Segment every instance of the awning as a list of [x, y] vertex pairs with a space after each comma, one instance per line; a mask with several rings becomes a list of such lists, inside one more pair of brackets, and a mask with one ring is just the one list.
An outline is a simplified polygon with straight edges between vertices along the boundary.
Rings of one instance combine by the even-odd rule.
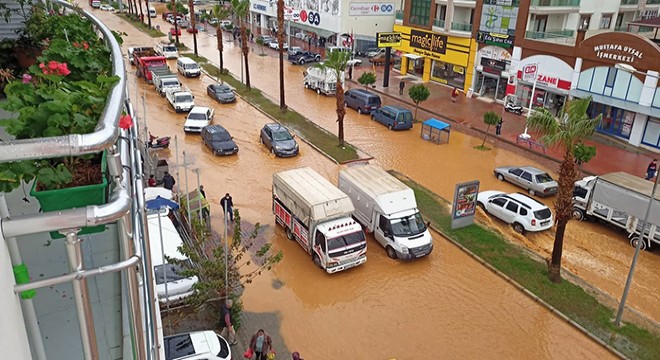
[[372, 36], [358, 34], [354, 34], [354, 38], [357, 40], [364, 41], [370, 41], [375, 42], [377, 41], [376, 37]]
[[423, 56], [415, 54], [407, 53], [402, 55], [411, 59], [412, 60], [414, 60], [418, 59], [423, 58]]
[[330, 31], [313, 27], [308, 25], [297, 22], [291, 22], [289, 26], [293, 27], [309, 32], [315, 33], [321, 37], [327, 38], [333, 35], [335, 35], [335, 32]]
[[633, 102], [623, 100], [592, 93], [583, 90], [573, 89], [568, 93], [572, 96], [579, 98], [586, 98], [590, 96], [593, 98], [593, 101], [599, 103], [615, 107], [633, 112], [639, 113], [657, 118], [660, 118], [660, 109], [655, 108], [648, 106], [643, 106]]
[[424, 124], [439, 130], [443, 130], [449, 128], [450, 126], [449, 124], [434, 118], [424, 121], [423, 124]]

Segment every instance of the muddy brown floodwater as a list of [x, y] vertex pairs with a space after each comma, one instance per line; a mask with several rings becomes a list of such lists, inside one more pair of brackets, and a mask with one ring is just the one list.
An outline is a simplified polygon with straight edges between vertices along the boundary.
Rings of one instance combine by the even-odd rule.
[[[284, 260], [271, 272], [264, 274], [246, 288], [243, 299], [246, 311], [277, 313], [281, 320], [281, 332], [288, 348], [300, 351], [307, 359], [374, 359], [471, 358], [598, 359], [613, 358], [612, 354], [508, 284], [435, 233], [436, 249], [429, 257], [413, 262], [392, 261], [370, 236], [369, 260], [366, 265], [330, 276], [314, 267], [310, 259], [297, 244], [286, 239], [281, 228], [275, 226], [271, 208], [271, 181], [273, 172], [309, 165], [336, 184], [339, 167], [301, 142], [301, 156], [289, 159], [274, 158], [258, 141], [258, 131], [269, 119], [240, 99], [236, 104], [222, 105], [213, 102], [205, 94], [205, 87], [211, 80], [207, 78], [183, 80], [195, 95], [197, 104], [216, 108], [215, 122], [223, 125], [231, 132], [240, 149], [236, 156], [215, 157], [203, 146], [198, 135], [183, 135], [184, 114], [174, 114], [166, 101], [140, 79], [136, 81], [129, 66], [130, 96], [140, 115], [142, 95], [147, 108], [146, 117], [149, 130], [155, 134], [177, 136], [179, 159], [177, 164], [174, 143], [161, 155], [169, 160], [171, 173], [179, 173], [178, 185], [185, 189], [183, 150], [188, 170], [198, 168], [209, 200], [214, 224], [220, 223], [218, 202], [224, 193], [230, 192], [246, 224], [260, 223], [264, 225], [261, 236], [284, 252]], [[471, 147], [479, 140], [454, 132], [450, 145], [435, 146], [418, 140], [417, 131], [391, 133], [372, 123], [366, 116], [360, 117], [350, 112], [347, 118], [348, 140], [376, 156], [378, 164], [402, 171], [443, 196], [449, 196], [454, 182], [480, 177], [483, 188], [516, 189], [495, 181], [490, 172], [493, 166], [515, 161], [529, 161], [519, 155], [498, 149], [475, 155]], [[290, 80], [289, 104], [324, 127], [334, 130], [331, 100], [300, 91], [300, 83]], [[155, 40], [136, 30], [113, 15], [95, 11], [110, 28], [126, 31], [123, 48], [156, 44]], [[275, 96], [276, 78], [266, 69], [275, 67], [272, 58], [252, 55], [254, 85]], [[216, 40], [200, 35], [200, 52], [210, 59], [216, 58], [217, 53], [205, 49]], [[228, 45], [225, 57], [232, 72], [236, 73], [237, 55]], [[544, 249], [551, 235], [532, 235], [528, 241]], [[289, 74], [299, 80], [301, 68], [287, 66]], [[196, 187], [195, 175], [188, 171], [189, 188]], [[497, 223], [492, 226], [508, 234], [509, 229]], [[283, 284], [276, 288], [274, 282]]]

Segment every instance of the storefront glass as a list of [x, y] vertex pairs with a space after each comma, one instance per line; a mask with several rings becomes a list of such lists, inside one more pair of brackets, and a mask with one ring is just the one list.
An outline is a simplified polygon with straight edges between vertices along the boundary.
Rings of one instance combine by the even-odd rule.
[[461, 66], [434, 60], [432, 66], [431, 79], [435, 81], [462, 89], [464, 87], [465, 79], [465, 67]]
[[[558, 115], [561, 108], [565, 102], [566, 98], [566, 95], [559, 93], [537, 86], [533, 97], [532, 106], [534, 108], [539, 107], [543, 107], [556, 115]], [[516, 95], [521, 106], [525, 107], [529, 107], [530, 99], [533, 85], [519, 81], [516, 91]]]
[[596, 130], [600, 132], [609, 134], [624, 138], [629, 139], [632, 126], [634, 121], [635, 113], [607, 105], [592, 102], [588, 110], [589, 116], [593, 118], [600, 114], [602, 115], [602, 119]]
[[483, 72], [477, 72], [477, 78], [476, 93], [480, 96], [486, 97], [492, 99], [500, 100], [504, 100], [505, 95], [506, 93], [507, 79], [502, 77], [497, 77], [496, 75]]
[[658, 148], [660, 148], [660, 119], [652, 117], [649, 117], [646, 126], [642, 140], [643, 144]]

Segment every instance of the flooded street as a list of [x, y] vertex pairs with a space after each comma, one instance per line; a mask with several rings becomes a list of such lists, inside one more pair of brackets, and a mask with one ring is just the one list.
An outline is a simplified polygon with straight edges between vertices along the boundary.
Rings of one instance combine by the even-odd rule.
[[[217, 104], [206, 95], [205, 89], [212, 79], [181, 79], [194, 92], [196, 104], [215, 108], [215, 122], [227, 128], [241, 150], [236, 156], [216, 157], [202, 144], [199, 135], [183, 135], [184, 114], [176, 114], [165, 100], [140, 78], [135, 82], [134, 68], [129, 67], [130, 94], [139, 114], [143, 114], [142, 95], [147, 108], [147, 127], [156, 136], [178, 136], [178, 167], [174, 143], [160, 154], [169, 161], [171, 174], [180, 173], [177, 185], [185, 189], [183, 154], [185, 150], [189, 189], [197, 187], [195, 175], [191, 170], [198, 168], [210, 203], [214, 230], [220, 231], [219, 199], [229, 191], [246, 224], [263, 224], [262, 236], [284, 252], [284, 260], [271, 272], [265, 273], [246, 288], [243, 298], [245, 311], [277, 313], [281, 322], [281, 332], [288, 348], [298, 351], [307, 359], [380, 359], [463, 358], [608, 359], [614, 356], [592, 340], [527, 297], [435, 233], [436, 249], [429, 257], [415, 262], [392, 261], [369, 235], [368, 264], [330, 276], [316, 267], [297, 243], [287, 240], [281, 228], [275, 226], [271, 208], [271, 179], [274, 172], [297, 167], [310, 166], [336, 184], [339, 167], [299, 140], [301, 156], [288, 159], [274, 158], [258, 140], [259, 129], [271, 120], [239, 98], [236, 104]], [[477, 178], [482, 181], [481, 189], [518, 190], [512, 186], [498, 182], [492, 174], [492, 167], [514, 163], [536, 163], [515, 153], [497, 148], [483, 154], [472, 149], [482, 140], [453, 131], [449, 145], [435, 145], [419, 140], [418, 125], [411, 131], [390, 133], [386, 128], [348, 109], [346, 121], [346, 139], [376, 158], [375, 162], [386, 168], [399, 170], [446, 198], [451, 198], [455, 183]], [[625, 266], [632, 252], [623, 235], [607, 231], [599, 225], [572, 223], [567, 233], [565, 257], [567, 266], [597, 286], [618, 297], [625, 278]], [[302, 86], [302, 67], [287, 65], [287, 104], [329, 131], [336, 132], [333, 100], [304, 90]], [[660, 272], [658, 255], [643, 253], [628, 303], [660, 320], [655, 274]], [[277, 99], [276, 58], [250, 54], [252, 84]], [[123, 47], [155, 45], [156, 41], [111, 14], [95, 11], [110, 28], [126, 32]], [[526, 238], [515, 235], [507, 226], [480, 215], [481, 221], [543, 253], [548, 253], [552, 244], [552, 233], [534, 234]], [[201, 33], [198, 39], [200, 55], [217, 60], [216, 39]], [[232, 73], [240, 75], [238, 52], [230, 43], [225, 43], [225, 63]], [[190, 35], [184, 32], [181, 40], [191, 45]], [[169, 25], [156, 18], [162, 29], [169, 29]], [[170, 60], [170, 68], [175, 69], [174, 60]]]

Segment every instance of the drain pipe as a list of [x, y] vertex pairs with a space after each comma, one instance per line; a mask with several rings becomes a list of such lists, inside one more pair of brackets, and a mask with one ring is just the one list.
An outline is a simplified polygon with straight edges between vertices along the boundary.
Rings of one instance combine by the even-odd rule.
[[[33, 354], [37, 360], [45, 360], [47, 359], [42, 337], [39, 326], [33, 301], [34, 292], [21, 294], [21, 305], [29, 340]], [[15, 237], [8, 237], [6, 241], [14, 273], [17, 278], [19, 272], [23, 274], [26, 282], [29, 282], [28, 268], [24, 265], [18, 246], [17, 241]], [[5, 193], [0, 193], [0, 216], [3, 220], [9, 218], [10, 214], [6, 202]], [[17, 279], [17, 284], [20, 282]]]

